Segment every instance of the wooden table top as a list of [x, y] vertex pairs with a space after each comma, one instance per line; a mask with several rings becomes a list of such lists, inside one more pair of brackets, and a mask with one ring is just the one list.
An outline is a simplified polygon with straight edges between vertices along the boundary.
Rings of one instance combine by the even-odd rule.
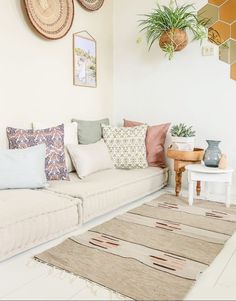
[[176, 150], [169, 148], [167, 151], [167, 156], [172, 159], [182, 161], [191, 161], [193, 162], [198, 161], [202, 161], [204, 156], [205, 150], [200, 148], [195, 148], [194, 151], [182, 151]]

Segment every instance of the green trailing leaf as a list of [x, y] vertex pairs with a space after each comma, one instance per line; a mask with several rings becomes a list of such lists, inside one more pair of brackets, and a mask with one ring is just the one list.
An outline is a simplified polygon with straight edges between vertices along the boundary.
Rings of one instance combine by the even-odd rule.
[[[141, 15], [146, 18], [139, 21], [139, 25], [142, 31], [146, 32], [147, 42], [150, 50], [156, 40], [159, 40], [163, 33], [170, 30], [175, 29], [179, 29], [185, 31], [191, 31], [194, 37], [193, 40], [199, 40], [201, 43], [203, 39], [207, 37], [207, 32], [206, 27], [210, 20], [197, 15], [197, 11], [192, 4], [187, 4], [179, 6], [176, 0], [170, 2], [169, 7], [164, 5], [160, 6], [157, 2], [157, 7], [149, 14]], [[163, 51], [167, 53], [169, 58], [172, 58], [175, 50], [172, 44], [164, 46]]]
[[177, 125], [174, 125], [171, 129], [171, 135], [174, 137], [194, 137], [196, 133], [197, 132], [193, 131], [192, 126], [188, 127], [188, 126], [182, 123], [181, 123]]
[[173, 43], [169, 43], [171, 44], [165, 44], [163, 48], [162, 49], [165, 53], [169, 60], [171, 60], [173, 57], [175, 49], [175, 45], [174, 47]]

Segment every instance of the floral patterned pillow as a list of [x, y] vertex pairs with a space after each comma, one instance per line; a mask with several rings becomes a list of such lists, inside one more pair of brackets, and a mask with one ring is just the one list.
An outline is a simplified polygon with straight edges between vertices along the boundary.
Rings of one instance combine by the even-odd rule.
[[144, 168], [148, 167], [146, 156], [146, 149], [145, 142], [147, 129], [147, 125], [143, 125], [134, 127], [114, 127], [110, 126], [102, 125], [103, 130], [103, 134], [104, 140], [109, 150], [114, 164], [116, 168], [121, 169], [135, 169]]
[[40, 130], [27, 130], [19, 129], [8, 127], [6, 131], [9, 142], [9, 149], [22, 149], [30, 147], [41, 144], [46, 144], [46, 152], [45, 169], [47, 180], [69, 180], [69, 178], [65, 162], [64, 143], [64, 126], [63, 124], [56, 127]]

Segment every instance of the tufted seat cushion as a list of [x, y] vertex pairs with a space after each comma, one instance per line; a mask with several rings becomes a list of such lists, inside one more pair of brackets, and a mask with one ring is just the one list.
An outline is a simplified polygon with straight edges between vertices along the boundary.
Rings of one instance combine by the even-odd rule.
[[155, 167], [149, 167], [145, 169], [124, 170], [114, 169], [98, 172], [87, 177], [82, 180], [74, 173], [70, 173], [70, 181], [51, 181], [48, 189], [54, 192], [76, 198], [81, 199], [82, 203], [82, 207], [83, 223], [105, 214], [120, 207], [128, 204], [133, 201], [135, 201], [159, 190], [167, 184], [168, 176], [168, 170]]
[[72, 230], [79, 225], [78, 210], [79, 200], [60, 195], [44, 190], [4, 190], [0, 192], [0, 261], [15, 254], [55, 238]]

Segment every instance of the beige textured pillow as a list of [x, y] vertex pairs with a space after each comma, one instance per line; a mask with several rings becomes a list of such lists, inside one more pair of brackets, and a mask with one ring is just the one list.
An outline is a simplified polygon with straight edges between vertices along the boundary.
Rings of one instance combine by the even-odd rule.
[[114, 164], [116, 168], [121, 169], [133, 169], [144, 168], [148, 167], [146, 156], [146, 147], [145, 142], [147, 129], [147, 125], [143, 125], [134, 127], [114, 127], [110, 126], [102, 125], [103, 130], [103, 134], [104, 140], [109, 150]]
[[96, 172], [108, 169], [113, 169], [114, 165], [112, 161], [107, 147], [103, 140], [101, 140], [93, 144], [85, 145], [80, 144], [78, 145], [68, 145], [67, 147], [71, 157], [74, 166], [78, 175], [81, 179], [87, 176]]

